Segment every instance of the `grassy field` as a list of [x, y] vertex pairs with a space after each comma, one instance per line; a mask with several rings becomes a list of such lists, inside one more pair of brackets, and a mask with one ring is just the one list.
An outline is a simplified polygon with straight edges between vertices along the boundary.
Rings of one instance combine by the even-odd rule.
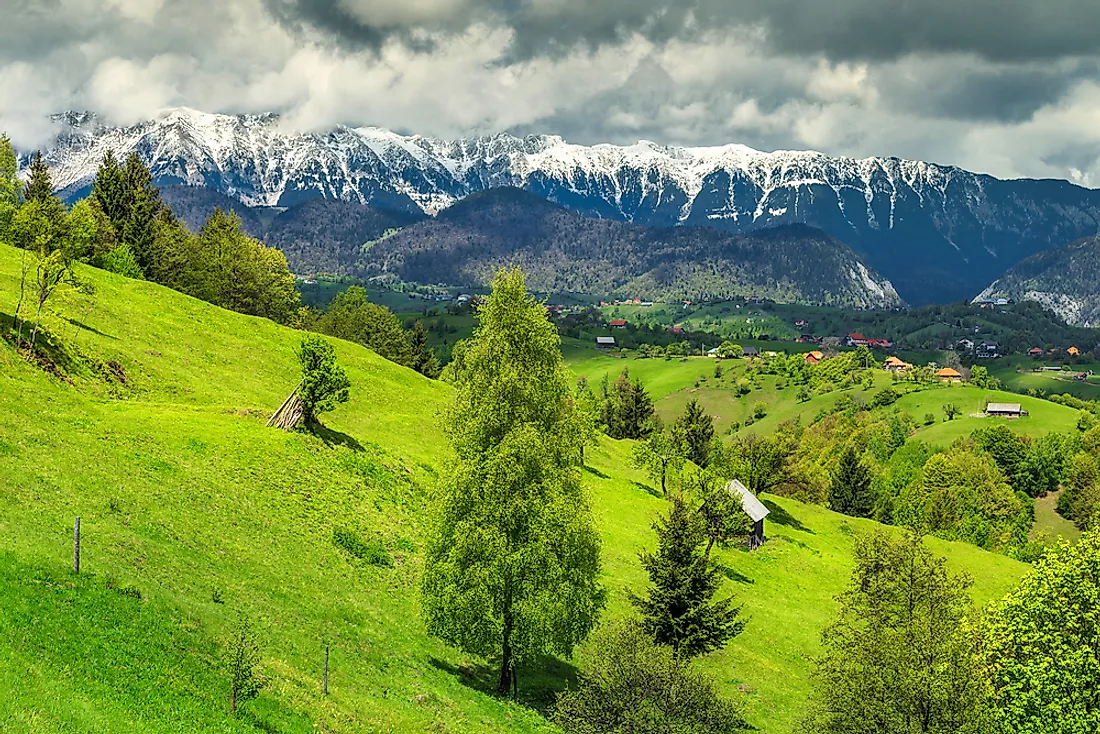
[[[302, 335], [266, 321], [224, 311], [153, 285], [86, 269], [97, 294], [69, 297], [46, 325], [68, 348], [53, 355], [73, 378], [69, 385], [0, 347], [0, 732], [552, 732], [540, 711], [575, 673], [565, 660], [521, 670], [521, 702], [502, 701], [487, 693], [494, 681], [488, 661], [474, 660], [426, 636], [419, 620], [417, 587], [430, 503], [451, 456], [439, 422], [452, 391], [347, 342], [336, 346], [354, 384], [351, 402], [324, 418], [327, 428], [319, 437], [267, 429], [263, 423], [299, 380], [294, 348]], [[795, 733], [821, 628], [835, 611], [832, 600], [848, 580], [853, 534], [875, 526], [795, 502], [767, 497], [774, 510], [767, 529], [770, 541], [760, 552], [720, 551], [729, 579], [723, 590], [745, 604], [747, 632], [705, 662], [762, 733]], [[665, 504], [629, 464], [630, 444], [605, 440], [589, 451], [588, 481], [604, 541], [604, 580], [610, 591], [610, 615], [627, 613], [626, 591], [644, 583], [636, 553], [654, 542], [650, 524]], [[227, 717], [223, 643], [241, 613], [252, 619], [260, 632], [267, 688], [239, 719]], [[932, 541], [933, 547], [975, 578], [978, 602], [1001, 596], [1026, 567], [970, 546]], [[693, 387], [696, 377], [713, 373], [713, 360], [687, 362], [629, 362], [664, 398]], [[350, 529], [387, 549], [388, 565], [370, 565], [333, 544], [336, 528]], [[0, 319], [9, 319], [16, 299], [18, 253], [0, 245]], [[72, 521], [82, 517], [82, 574], [71, 573]], [[332, 645], [331, 696], [319, 692], [324, 645]], [[592, 376], [623, 363], [597, 354], [583, 369]]]
[[1100, 372], [1100, 363], [1089, 361], [1081, 361], [1072, 365], [1070, 369], [1053, 372], [1039, 372], [1034, 369], [1041, 366], [1059, 367], [1061, 363], [1022, 357], [996, 359], [990, 369], [991, 374], [1000, 379], [1003, 385], [1017, 391], [1025, 391], [1033, 389], [1050, 394], [1070, 394], [1082, 399], [1091, 400], [1100, 399], [1100, 376], [1096, 375], [1089, 376], [1083, 381], [1074, 380], [1074, 375], [1080, 372]]

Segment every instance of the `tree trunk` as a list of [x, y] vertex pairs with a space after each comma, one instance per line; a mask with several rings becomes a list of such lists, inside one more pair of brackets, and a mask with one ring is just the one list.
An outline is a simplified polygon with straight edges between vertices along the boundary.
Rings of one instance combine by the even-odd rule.
[[498, 695], [507, 696], [514, 684], [514, 668], [513, 653], [510, 642], [511, 633], [513, 625], [511, 615], [506, 613], [504, 621], [501, 670], [497, 688]]
[[704, 559], [709, 559], [709, 555], [713, 546], [715, 542], [715, 538], [712, 536], [710, 536], [704, 554]]

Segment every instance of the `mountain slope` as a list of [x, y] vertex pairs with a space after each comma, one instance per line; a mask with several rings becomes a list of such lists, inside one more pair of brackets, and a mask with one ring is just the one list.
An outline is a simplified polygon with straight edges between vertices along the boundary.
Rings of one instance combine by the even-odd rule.
[[174, 214], [194, 232], [199, 232], [210, 215], [217, 208], [235, 213], [242, 219], [242, 229], [252, 237], [260, 238], [264, 235], [266, 227], [256, 208], [247, 206], [238, 200], [220, 193], [214, 189], [199, 186], [170, 185], [161, 187], [160, 197], [172, 210]]
[[1100, 235], [1081, 239], [1066, 246], [1037, 254], [1020, 262], [987, 287], [975, 300], [1005, 298], [1036, 301], [1051, 309], [1071, 325], [1089, 327], [1100, 327]]
[[[437, 417], [453, 392], [347, 341], [334, 344], [353, 381], [352, 401], [323, 418], [328, 429], [318, 437], [269, 429], [263, 423], [300, 378], [293, 350], [302, 334], [267, 321], [228, 312], [149, 283], [82, 268], [96, 294], [66, 300], [47, 326], [67, 344], [73, 385], [62, 383], [19, 357], [0, 339], [0, 679], [0, 729], [41, 734], [201, 732], [500, 732], [553, 732], [528, 704], [542, 706], [572, 675], [567, 662], [551, 661], [521, 671], [521, 704], [495, 699], [490, 667], [427, 637], [419, 620], [417, 589], [432, 495], [451, 454]], [[788, 500], [768, 497], [773, 509], [765, 548], [755, 553], [716, 549], [730, 576], [722, 591], [744, 601], [749, 627], [727, 649], [705, 661], [726, 694], [740, 699], [762, 734], [794, 734], [804, 705], [810, 662], [852, 565], [852, 534], [878, 526]], [[601, 530], [610, 616], [629, 613], [626, 592], [644, 583], [637, 552], [653, 543], [650, 520], [665, 507], [631, 466], [631, 444], [605, 440], [586, 453], [596, 520]], [[252, 618], [259, 631], [266, 688], [238, 719], [227, 716], [224, 642], [240, 613]], [[932, 547], [975, 578], [975, 598], [982, 602], [1000, 596], [1021, 576], [1024, 565], [968, 546], [931, 540]], [[333, 544], [335, 528], [349, 528], [387, 548], [394, 564], [374, 567]], [[0, 245], [0, 304], [12, 304], [18, 287], [19, 252]], [[83, 552], [80, 577], [71, 574], [72, 519], [81, 516]], [[324, 646], [331, 645], [330, 696], [319, 693]]]
[[308, 199], [279, 214], [264, 235], [265, 244], [279, 248], [287, 257], [291, 270], [297, 273], [315, 273], [346, 274], [352, 272], [361, 257], [364, 245], [426, 218], [422, 213], [379, 208], [359, 203], [319, 199]]
[[251, 205], [287, 207], [308, 198], [331, 198], [405, 210], [435, 212], [472, 193], [500, 186], [519, 186], [586, 216], [660, 226], [703, 225], [740, 233], [793, 222], [813, 225], [846, 243], [893, 282], [910, 303], [949, 302], [969, 296], [1010, 265], [1030, 255], [1100, 231], [1100, 193], [1061, 181], [1001, 180], [947, 166], [888, 158], [855, 159], [796, 151], [759, 152], [738, 144], [706, 148], [667, 147], [644, 141], [631, 146], [577, 146], [553, 136], [492, 135], [452, 141], [399, 135], [383, 129], [338, 127], [323, 134], [283, 132], [275, 115], [221, 116], [180, 109], [125, 129], [103, 125], [92, 115], [70, 113], [54, 118], [63, 131], [47, 157], [56, 181], [70, 197], [87, 190], [98, 162], [109, 148], [121, 156], [135, 150], [149, 162], [158, 181], [208, 186]]
[[850, 249], [817, 230], [803, 226], [778, 227], [741, 236], [701, 227], [660, 228], [585, 218], [527, 192], [506, 188], [493, 189], [468, 197], [432, 218], [375, 243], [365, 252], [357, 274], [364, 276], [391, 273], [403, 280], [468, 286], [485, 285], [502, 265], [520, 265], [528, 275], [531, 288], [545, 292], [573, 291], [663, 300], [745, 296], [861, 307], [892, 307], [901, 303], [892, 285], [861, 262]]

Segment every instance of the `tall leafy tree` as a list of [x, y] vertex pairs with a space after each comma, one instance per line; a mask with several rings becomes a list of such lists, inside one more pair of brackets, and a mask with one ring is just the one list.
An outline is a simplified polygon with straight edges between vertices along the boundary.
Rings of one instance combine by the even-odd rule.
[[25, 201], [46, 201], [53, 197], [54, 189], [49, 169], [40, 151], [35, 154], [29, 167], [29, 177], [25, 191]]
[[714, 431], [713, 418], [703, 410], [697, 399], [693, 398], [687, 405], [684, 412], [678, 419], [676, 423], [678, 434], [682, 440], [686, 457], [697, 465], [704, 468], [708, 466], [711, 444], [714, 437]]
[[666, 431], [654, 431], [646, 440], [635, 445], [633, 456], [633, 462], [636, 468], [644, 470], [652, 481], [658, 482], [663, 496], [668, 496], [668, 478], [677, 476], [683, 467], [685, 460], [682, 441], [673, 433]]
[[398, 364], [415, 368], [414, 357], [408, 334], [397, 317], [385, 307], [369, 301], [366, 290], [358, 286], [352, 286], [338, 295], [327, 310], [318, 320], [314, 328], [320, 332], [359, 343], [373, 350], [381, 356]]
[[11, 223], [22, 200], [22, 183], [18, 176], [18, 160], [9, 138], [5, 134], [0, 136], [0, 242], [11, 242]]
[[829, 505], [834, 511], [856, 517], [870, 517], [875, 507], [875, 500], [870, 473], [853, 447], [849, 446], [841, 455], [840, 461], [830, 483], [829, 492]]
[[1072, 546], [1062, 540], [1037, 563], [1016, 589], [998, 604], [986, 620], [985, 649], [993, 701], [994, 725], [988, 730], [997, 734], [1024, 732], [1100, 732], [1100, 666], [1098, 652], [1100, 622], [1100, 530], [1092, 530]]
[[910, 532], [898, 539], [883, 532], [856, 538], [856, 565], [848, 589], [837, 598], [841, 606], [837, 619], [823, 631], [824, 654], [818, 661], [813, 677], [814, 685], [805, 730], [822, 734], [977, 734], [984, 732], [985, 692], [978, 653], [980, 646], [968, 592], [970, 579], [949, 573], [944, 559], [932, 555], [918, 534]]
[[733, 606], [732, 599], [713, 600], [724, 578], [716, 563], [705, 554], [702, 547], [707, 540], [707, 528], [701, 515], [689, 507], [682, 496], [673, 496], [667, 515], [659, 519], [653, 526], [657, 534], [658, 546], [655, 552], [644, 551], [641, 555], [641, 562], [650, 579], [650, 585], [644, 596], [631, 595], [631, 601], [641, 614], [644, 627], [659, 643], [670, 645], [677, 654], [689, 657], [705, 654], [720, 648], [743, 630], [745, 622], [737, 618], [741, 608]]
[[422, 608], [428, 631], [468, 653], [499, 659], [498, 691], [503, 694], [517, 687], [517, 667], [549, 652], [569, 654], [594, 625], [606, 597], [600, 583], [600, 542], [578, 469], [579, 435], [571, 386], [560, 353], [560, 339], [542, 304], [527, 295], [521, 271], [500, 271], [492, 281], [492, 293], [478, 312], [479, 324], [471, 341], [456, 351], [453, 378], [458, 394], [445, 422], [458, 460], [438, 502], [435, 529], [427, 550], [422, 583]]

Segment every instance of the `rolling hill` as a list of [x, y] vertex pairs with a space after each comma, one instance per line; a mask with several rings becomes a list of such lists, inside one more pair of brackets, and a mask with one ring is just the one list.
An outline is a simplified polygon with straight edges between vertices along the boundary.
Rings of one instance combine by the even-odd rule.
[[417, 225], [408, 227], [366, 248], [355, 274], [365, 277], [388, 273], [406, 281], [471, 286], [484, 285], [501, 265], [519, 265], [527, 272], [531, 288], [544, 292], [570, 291], [662, 300], [748, 296], [778, 300], [866, 307], [893, 307], [902, 302], [891, 284], [865, 265], [849, 248], [818, 230], [799, 225], [735, 235], [701, 227], [658, 228], [582, 217], [523, 190], [505, 187], [475, 194]]
[[[520, 703], [496, 699], [486, 666], [426, 636], [418, 616], [417, 583], [433, 494], [451, 456], [438, 417], [452, 391], [347, 342], [335, 346], [353, 381], [352, 401], [325, 417], [326, 429], [317, 436], [267, 429], [263, 423], [300, 379], [293, 350], [302, 334], [264, 320], [231, 313], [149, 283], [82, 268], [96, 293], [66, 298], [47, 325], [56, 342], [48, 353], [69, 378], [63, 381], [26, 361], [0, 340], [0, 631], [0, 730], [42, 733], [221, 732], [553, 732], [538, 711], [573, 675], [567, 660], [522, 671]], [[875, 525], [770, 496], [769, 542], [760, 552], [718, 551], [730, 579], [723, 590], [743, 601], [750, 626], [728, 648], [705, 661], [725, 692], [744, 703], [750, 719], [764, 734], [794, 734], [820, 632], [851, 569], [852, 534]], [[648, 524], [664, 504], [630, 464], [630, 443], [604, 440], [589, 452], [588, 482], [604, 544], [604, 581], [610, 591], [610, 615], [627, 612], [626, 590], [640, 588], [643, 577], [636, 553], [654, 541]], [[227, 716], [224, 641], [242, 613], [259, 629], [266, 688], [239, 719]], [[933, 548], [976, 579], [975, 598], [984, 601], [1001, 596], [1024, 572], [1023, 564], [964, 545], [930, 541]], [[376, 565], [350, 555], [333, 542], [335, 529], [350, 529], [384, 550], [389, 562]], [[0, 312], [14, 304], [19, 272], [19, 251], [0, 245]], [[72, 522], [82, 517], [81, 575], [71, 573]], [[332, 646], [331, 695], [320, 695], [324, 646]]]
[[158, 183], [204, 185], [253, 205], [287, 207], [311, 198], [340, 199], [411, 211], [436, 212], [473, 193], [500, 186], [519, 186], [586, 216], [656, 226], [701, 225], [741, 233], [779, 225], [804, 224], [817, 227], [849, 245], [892, 282], [910, 304], [947, 303], [969, 297], [1018, 260], [1100, 231], [1100, 192], [1057, 180], [999, 180], [946, 165], [887, 157], [855, 159], [807, 151], [759, 151], [737, 144], [697, 148], [665, 146], [644, 140], [632, 145], [573, 145], [556, 136], [495, 134], [450, 141], [403, 135], [375, 127], [339, 127], [320, 133], [286, 132], [275, 114], [226, 116], [179, 108], [129, 127], [111, 126], [89, 113], [67, 113], [53, 117], [60, 134], [46, 155], [56, 182], [71, 197], [84, 192], [108, 148], [123, 156], [136, 151], [150, 164]]
[[980, 293], [975, 300], [1007, 298], [1039, 302], [1073, 325], [1088, 327], [1100, 326], [1100, 235], [1078, 240], [1066, 246], [1036, 254], [1016, 264]]

